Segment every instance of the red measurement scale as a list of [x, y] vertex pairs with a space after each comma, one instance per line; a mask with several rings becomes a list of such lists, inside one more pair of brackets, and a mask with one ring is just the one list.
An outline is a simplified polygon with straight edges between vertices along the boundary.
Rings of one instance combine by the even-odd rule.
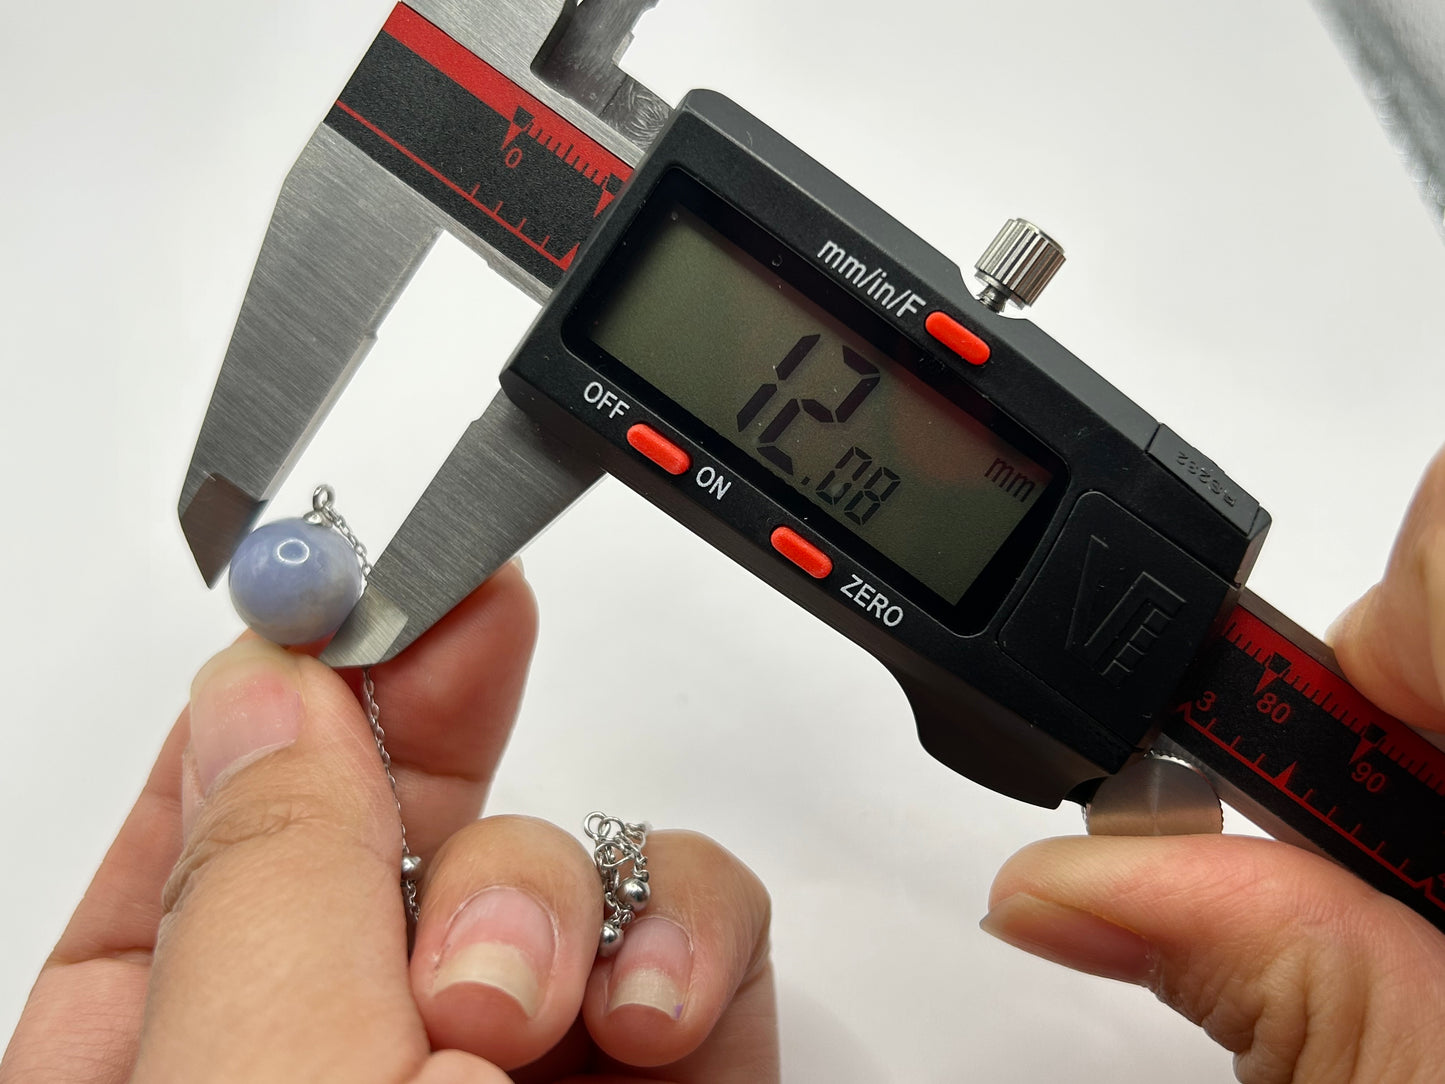
[[1375, 708], [1340, 675], [1329, 649], [1258, 599], [1249, 598], [1231, 613], [1218, 637], [1207, 645], [1180, 691], [1164, 732], [1211, 771], [1224, 794], [1275, 834], [1303, 840], [1445, 928], [1445, 754], [1406, 725]]
[[556, 284], [601, 214], [632, 174], [630, 166], [407, 6], [398, 5], [326, 119], [328, 125], [548, 287]]

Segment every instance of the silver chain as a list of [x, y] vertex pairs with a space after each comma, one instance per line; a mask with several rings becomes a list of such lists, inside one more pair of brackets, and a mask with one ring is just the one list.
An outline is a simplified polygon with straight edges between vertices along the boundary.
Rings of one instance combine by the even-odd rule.
[[[370, 666], [362, 669], [363, 706], [397, 810], [401, 836], [401, 887], [408, 919], [414, 928], [419, 916], [417, 887], [422, 865], [421, 859], [410, 851], [397, 781], [393, 772], [392, 760], [385, 743], [385, 732], [381, 722], [381, 712], [375, 696], [375, 685]], [[335, 507], [335, 493], [331, 486], [323, 484], [315, 489], [312, 502], [313, 510], [304, 517], [310, 524], [332, 528], [346, 540], [356, 555], [364, 580], [369, 579], [372, 569], [364, 546]]]
[[330, 485], [323, 484], [314, 489], [312, 501], [313, 510], [303, 518], [314, 525], [325, 525], [338, 532], [348, 543], [356, 555], [364, 579], [369, 579], [373, 569], [368, 557], [366, 548], [352, 530], [345, 519], [335, 508], [335, 491]]
[[650, 827], [647, 823], [628, 823], [600, 812], [593, 812], [585, 819], [584, 830], [594, 843], [593, 860], [603, 884], [605, 914], [599, 938], [599, 954], [605, 957], [613, 955], [620, 947], [625, 929], [651, 899], [646, 857], [643, 850]]

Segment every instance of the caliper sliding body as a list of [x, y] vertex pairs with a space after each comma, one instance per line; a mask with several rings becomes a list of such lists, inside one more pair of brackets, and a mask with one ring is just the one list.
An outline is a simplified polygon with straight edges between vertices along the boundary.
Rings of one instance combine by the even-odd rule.
[[1339, 677], [1327, 648], [1242, 588], [1270, 525], [1268, 514], [1218, 467], [1027, 320], [1001, 315], [1005, 302], [1031, 303], [1063, 258], [1055, 242], [1027, 221], [1011, 221], [980, 263], [983, 297], [971, 296], [956, 265], [752, 115], [719, 94], [695, 90], [674, 110], [615, 65], [647, 0], [419, 0], [397, 8], [284, 184], [180, 499], [181, 523], [203, 574], [214, 583], [374, 339], [381, 321], [442, 229], [456, 235], [545, 308], [502, 374], [502, 391], [464, 435], [380, 559], [361, 601], [322, 658], [337, 666], [372, 664], [395, 656], [609, 473], [883, 661], [907, 692], [924, 746], [947, 766], [1003, 794], [1051, 808], [1067, 798], [1090, 805], [1092, 830], [1158, 831], [1176, 826], [1156, 795], [1187, 795], [1203, 773], [1226, 799], [1278, 836], [1315, 847], [1445, 927], [1445, 755], [1366, 702]]

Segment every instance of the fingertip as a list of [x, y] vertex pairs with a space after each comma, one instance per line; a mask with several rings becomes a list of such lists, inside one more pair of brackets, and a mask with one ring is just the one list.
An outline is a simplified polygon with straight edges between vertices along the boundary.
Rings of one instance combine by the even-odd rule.
[[190, 706], [190, 747], [202, 796], [222, 777], [263, 754], [294, 744], [300, 737], [306, 710], [297, 661], [282, 649], [263, 640], [241, 640], [223, 650], [202, 666], [192, 683]]
[[1445, 729], [1445, 453], [1434, 457], [1412, 500], [1397, 537], [1381, 582], [1370, 590], [1332, 625], [1326, 636], [1346, 677], [1369, 699], [1384, 710], [1410, 724], [1432, 730]]
[[511, 1084], [511, 1078], [499, 1068], [474, 1055], [455, 1050], [444, 1050], [432, 1054], [412, 1084]]
[[644, 1020], [656, 1012], [673, 1021], [681, 1020], [692, 978], [694, 948], [691, 936], [679, 923], [663, 915], [655, 914], [644, 918], [628, 927], [622, 948], [607, 973], [605, 984], [605, 1012], [614, 1022], [623, 1019], [616, 1014], [644, 1012]]
[[248, 669], [272, 669], [284, 672], [292, 670], [292, 656], [284, 649], [255, 635], [244, 635], [210, 657], [198, 670], [191, 683], [190, 700], [193, 705], [209, 688], [234, 681], [238, 674]]
[[411, 964], [412, 991], [434, 1047], [463, 1050], [510, 1069], [538, 1059], [564, 1036], [576, 1018], [595, 953], [602, 894], [595, 873], [579, 843], [556, 826], [527, 817], [501, 816], [474, 823], [452, 837], [439, 851], [423, 885], [421, 917]]
[[[1021, 949], [1081, 971], [1141, 983], [1249, 1064], [1241, 1079], [1324, 1079], [1316, 1070], [1360, 1055], [1372, 1014], [1393, 999], [1399, 1011], [1419, 1002], [1418, 983], [1399, 979], [1439, 973], [1445, 965], [1445, 947], [1424, 919], [1323, 858], [1286, 844], [1252, 837], [1193, 837], [1056, 839], [1024, 849], [999, 872], [993, 905], [982, 929]], [[1358, 1079], [1383, 1079], [1365, 1072]]]
[[1354, 685], [1375, 700], [1402, 677], [1388, 647], [1398, 635], [1398, 616], [1392, 624], [1388, 605], [1382, 606], [1382, 584], [1372, 586], [1358, 599], [1343, 610], [1327, 628], [1323, 639], [1335, 654], [1336, 661]]
[[556, 954], [556, 918], [548, 906], [529, 892], [505, 885], [485, 889], [466, 899], [451, 920], [437, 964], [428, 977], [430, 994], [434, 998], [459, 994], [483, 1002], [489, 1016], [499, 1012], [529, 1020], [537, 1015]]
[[694, 832], [655, 833], [647, 842], [653, 894], [645, 914], [626, 930], [621, 950], [613, 959], [599, 961], [589, 981], [583, 1014], [594, 1041], [610, 1057], [630, 1066], [651, 1067], [669, 1064], [690, 1055], [708, 1040], [740, 989], [766, 969], [771, 902], [761, 882], [742, 862], [714, 841]]
[[1424, 921], [1328, 860], [1293, 846], [1268, 839], [1233, 836], [1129, 838], [1079, 837], [1044, 841], [1021, 850], [1000, 870], [990, 895], [991, 913], [1017, 897], [1031, 897], [1093, 916], [1142, 937], [1166, 963], [1173, 961], [1176, 968], [1205, 959], [1204, 946], [1219, 959], [1245, 961], [1250, 956], [1303, 938], [1342, 944], [1358, 939], [1373, 924], [1392, 924], [1397, 911], [1410, 923]]
[[1081, 860], [1086, 861], [1090, 842], [1100, 837], [1074, 836], [1053, 838], [1035, 841], [1023, 847], [1008, 859], [995, 875], [989, 891], [988, 904], [991, 911], [1003, 900], [1015, 894], [1044, 891], [1061, 882], [1067, 883], [1071, 868]]
[[1372, 604], [1378, 588], [1373, 585], [1358, 599], [1345, 608], [1331, 623], [1326, 630], [1324, 636], [1325, 643], [1339, 655], [1342, 649], [1348, 650], [1358, 640], [1360, 627], [1365, 620], [1366, 611]]
[[979, 925], [985, 933], [1026, 952], [1085, 973], [1135, 984], [1146, 984], [1155, 970], [1155, 953], [1149, 942], [1137, 933], [1090, 912], [1017, 891], [995, 902]]

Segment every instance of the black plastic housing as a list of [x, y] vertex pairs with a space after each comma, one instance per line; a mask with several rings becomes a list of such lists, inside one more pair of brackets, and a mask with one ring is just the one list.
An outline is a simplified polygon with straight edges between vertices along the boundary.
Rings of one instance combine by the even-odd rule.
[[[958, 266], [736, 104], [711, 91], [693, 91], [685, 100], [572, 265], [502, 374], [502, 387], [519, 406], [699, 535], [882, 660], [908, 693], [923, 745], [944, 764], [993, 790], [1050, 807], [1131, 761], [1157, 726], [1156, 715], [1251, 568], [1270, 521], [1268, 515], [1214, 466], [1032, 323], [991, 313], [968, 293]], [[659, 185], [677, 186], [679, 173], [724, 202], [775, 240], [772, 266], [827, 284], [821, 301], [836, 313], [855, 308], [859, 324], [884, 324], [911, 347], [909, 366], [918, 376], [1059, 465], [1049, 502], [999, 565], [985, 602], [963, 621], [893, 569], [863, 560], [823, 512], [787, 495], [670, 400], [604, 357], [576, 331], [615, 263], [626, 256], [639, 218]], [[924, 319], [936, 310], [953, 317], [989, 344], [992, 357], [983, 367], [966, 364], [927, 333]], [[666, 474], [627, 443], [628, 429], [647, 424], [690, 453], [691, 469], [680, 478]], [[832, 557], [833, 573], [817, 581], [778, 554], [770, 539], [780, 525], [792, 528]], [[926, 303], [886, 309], [840, 270], [839, 250], [868, 268], [885, 268], [888, 283]], [[885, 594], [905, 615], [891, 628], [857, 599]]]

